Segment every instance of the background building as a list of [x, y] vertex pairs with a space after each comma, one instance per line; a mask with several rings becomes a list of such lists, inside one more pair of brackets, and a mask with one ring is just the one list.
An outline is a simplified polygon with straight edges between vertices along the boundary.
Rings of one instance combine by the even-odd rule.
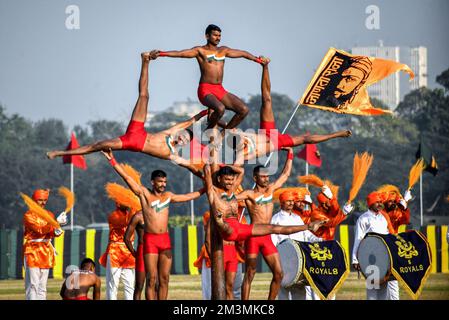
[[378, 46], [358, 47], [353, 47], [351, 50], [352, 54], [359, 55], [363, 55], [396, 61], [407, 64], [412, 69], [415, 74], [415, 78], [410, 82], [408, 75], [402, 73], [394, 73], [383, 80], [376, 83], [367, 88], [371, 98], [376, 98], [384, 102], [391, 110], [395, 109], [404, 96], [412, 90], [427, 86], [428, 81], [427, 68], [427, 48], [422, 46], [414, 47], [384, 46], [381, 40]]

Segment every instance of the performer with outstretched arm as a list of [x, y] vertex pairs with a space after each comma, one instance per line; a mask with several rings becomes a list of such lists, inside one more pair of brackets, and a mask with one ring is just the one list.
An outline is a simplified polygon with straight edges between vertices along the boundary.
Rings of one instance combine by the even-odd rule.
[[[141, 204], [144, 221], [144, 246], [143, 250], [146, 276], [146, 295], [147, 299], [167, 300], [169, 278], [172, 262], [172, 257], [171, 244], [168, 231], [168, 223], [169, 207], [170, 203], [183, 202], [193, 200], [201, 196], [204, 192], [204, 190], [197, 191], [185, 194], [175, 194], [171, 192], [165, 191], [167, 182], [167, 176], [165, 172], [161, 170], [156, 170], [152, 172], [151, 179], [152, 189], [150, 190], [134, 181], [132, 177], [125, 172], [120, 164], [116, 162], [111, 150], [101, 152], [108, 159], [111, 165], [127, 184], [132, 191], [139, 197]], [[156, 282], [158, 280], [158, 293], [156, 296]]]
[[131, 120], [125, 134], [119, 137], [101, 141], [74, 149], [47, 152], [47, 156], [50, 160], [60, 156], [71, 155], [82, 155], [109, 149], [116, 150], [125, 150], [144, 153], [154, 157], [166, 160], [171, 160], [184, 167], [190, 170], [196, 175], [200, 175], [197, 169], [188, 161], [180, 157], [177, 152], [176, 148], [188, 144], [193, 137], [193, 133], [188, 128], [207, 114], [206, 110], [203, 111], [186, 121], [179, 123], [168, 129], [155, 133], [149, 133], [145, 130], [144, 125], [146, 121], [148, 110], [149, 93], [148, 88], [148, 70], [150, 62], [150, 52], [141, 53], [142, 63], [139, 85], [139, 97], [132, 114]]
[[260, 63], [261, 59], [248, 52], [218, 45], [221, 39], [221, 30], [218, 26], [211, 24], [206, 28], [205, 33], [207, 44], [202, 46], [197, 46], [190, 49], [175, 51], [152, 51], [152, 58], [162, 57], [183, 58], [196, 58], [200, 67], [201, 75], [198, 90], [198, 97], [201, 103], [213, 111], [209, 118], [208, 129], [214, 127], [222, 117], [226, 109], [232, 110], [236, 113], [226, 126], [223, 124], [228, 130], [237, 127], [241, 121], [245, 118], [249, 110], [242, 100], [233, 94], [225, 90], [222, 85], [224, 73], [224, 66], [225, 58], [245, 58], [252, 61]]

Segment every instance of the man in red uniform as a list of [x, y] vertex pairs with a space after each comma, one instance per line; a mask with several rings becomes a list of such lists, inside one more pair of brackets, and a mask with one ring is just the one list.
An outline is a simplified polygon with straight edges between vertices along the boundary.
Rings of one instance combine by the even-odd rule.
[[[141, 300], [141, 293], [144, 287], [146, 278], [144, 261], [143, 246], [144, 224], [143, 214], [140, 210], [132, 217], [130, 222], [126, 230], [124, 240], [127, 247], [132, 254], [135, 258], [135, 279], [134, 296], [134, 300]], [[134, 249], [133, 242], [135, 232], [137, 233], [138, 239], [138, 245], [137, 250]]]
[[321, 192], [317, 196], [317, 200], [319, 204], [312, 212], [311, 220], [313, 221], [317, 220], [328, 219], [327, 223], [314, 232], [316, 236], [325, 240], [334, 240], [334, 237], [336, 229], [341, 222], [345, 220], [347, 215], [353, 210], [353, 204], [348, 204], [344, 206], [343, 210], [341, 210], [337, 200], [337, 196], [333, 194], [331, 190], [328, 186], [324, 185]]
[[178, 123], [172, 127], [162, 131], [154, 133], [150, 133], [145, 130], [144, 126], [147, 119], [148, 110], [149, 94], [148, 85], [149, 81], [148, 70], [150, 62], [150, 52], [145, 52], [141, 54], [142, 63], [139, 84], [139, 96], [135, 106], [128, 126], [125, 134], [121, 136], [106, 140], [100, 141], [74, 149], [47, 152], [47, 156], [50, 160], [60, 156], [71, 155], [82, 155], [109, 149], [116, 150], [125, 150], [144, 153], [154, 157], [166, 160], [170, 160], [188, 169], [197, 175], [200, 175], [196, 167], [178, 155], [178, 148], [189, 143], [193, 136], [193, 131], [186, 129], [207, 114], [206, 110], [183, 122]]
[[249, 111], [248, 107], [238, 97], [224, 89], [222, 84], [224, 73], [224, 66], [225, 58], [244, 58], [256, 62], [261, 63], [261, 59], [245, 51], [233, 49], [224, 46], [218, 47], [221, 37], [221, 30], [218, 26], [210, 24], [206, 29], [205, 33], [207, 44], [203, 46], [197, 46], [189, 49], [178, 51], [152, 51], [152, 59], [165, 56], [175, 58], [196, 58], [199, 64], [201, 75], [198, 91], [198, 97], [201, 103], [212, 110], [207, 128], [213, 128], [219, 121], [222, 117], [226, 108], [235, 112], [235, 114], [225, 128], [230, 129], [235, 128], [246, 116]]
[[[23, 218], [24, 230], [24, 236], [23, 253], [25, 273], [25, 287], [27, 300], [46, 300], [46, 287], [50, 268], [53, 268], [55, 264], [55, 250], [51, 242], [53, 238], [61, 235], [63, 231], [54, 227], [35, 213], [30, 210], [25, 213]], [[39, 189], [34, 192], [32, 197], [35, 202], [44, 209], [49, 196], [49, 189]], [[57, 220], [59, 224], [66, 224], [67, 220], [64, 212], [58, 216]], [[54, 218], [54, 214], [47, 210], [47, 213]]]
[[[102, 266], [106, 268], [106, 300], [117, 300], [117, 292], [120, 280], [123, 282], [124, 288], [124, 296], [125, 300], [132, 300], [134, 291], [134, 277], [135, 259], [131, 252], [128, 249], [124, 240], [124, 235], [127, 227], [133, 215], [131, 209], [116, 202], [116, 210], [111, 213], [108, 218], [109, 228], [109, 242], [105, 253], [101, 256], [99, 261]], [[132, 237], [132, 242], [134, 239], [134, 234]]]
[[[137, 182], [126, 172], [120, 164], [116, 162], [111, 150], [101, 152], [108, 159], [111, 165], [127, 184], [131, 191], [138, 196], [141, 204], [144, 222], [143, 250], [146, 275], [146, 295], [147, 299], [155, 299], [166, 300], [168, 295], [168, 289], [169, 279], [172, 262], [171, 242], [168, 231], [168, 220], [170, 203], [183, 202], [193, 200], [201, 196], [205, 190], [200, 190], [185, 194], [175, 194], [166, 190], [167, 180], [167, 174], [161, 170], [154, 170], [151, 175], [151, 179], [152, 189], [148, 189]], [[157, 295], [156, 292], [156, 283], [158, 282]]]

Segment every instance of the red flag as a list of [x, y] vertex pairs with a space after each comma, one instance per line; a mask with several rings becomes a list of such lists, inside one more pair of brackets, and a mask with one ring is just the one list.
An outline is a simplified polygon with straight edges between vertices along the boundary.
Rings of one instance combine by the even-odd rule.
[[297, 154], [297, 157], [303, 159], [308, 163], [313, 166], [320, 167], [322, 163], [321, 157], [316, 145], [314, 144], [306, 144], [304, 148]]
[[[87, 166], [83, 155], [72, 155], [74, 156], [67, 155], [68, 156], [63, 156], [63, 163], [65, 164], [69, 163], [69, 164], [73, 163], [74, 166], [81, 169], [86, 170]], [[66, 150], [70, 150], [75, 149], [79, 147], [79, 145], [73, 132], [72, 131], [71, 140], [66, 149]]]

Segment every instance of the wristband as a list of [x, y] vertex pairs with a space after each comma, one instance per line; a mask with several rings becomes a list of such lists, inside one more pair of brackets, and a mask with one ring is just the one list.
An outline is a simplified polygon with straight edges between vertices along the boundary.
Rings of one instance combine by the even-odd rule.
[[290, 160], [293, 160], [294, 159], [294, 155], [293, 152], [289, 151], [287, 158]]
[[255, 62], [260, 63], [258, 64], [263, 64], [263, 60], [260, 58], [256, 58]]
[[114, 167], [116, 164], [117, 166], [117, 160], [116, 162], [115, 158], [113, 158], [109, 160], [110, 165]]
[[159, 54], [159, 56], [164, 57], [162, 56], [167, 56], [167, 52], [163, 51], [160, 51]]

